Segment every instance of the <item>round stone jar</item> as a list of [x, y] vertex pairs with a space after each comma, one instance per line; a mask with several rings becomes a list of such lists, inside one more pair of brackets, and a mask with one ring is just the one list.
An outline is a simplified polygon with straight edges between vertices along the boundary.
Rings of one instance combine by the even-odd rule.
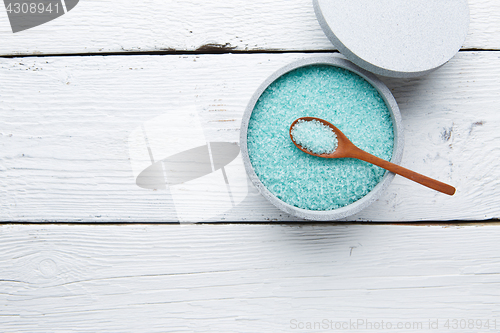
[[280, 69], [267, 78], [254, 93], [248, 104], [243, 117], [240, 135], [240, 147], [247, 174], [262, 195], [282, 211], [300, 218], [325, 221], [345, 218], [360, 211], [375, 201], [392, 181], [394, 174], [362, 161], [351, 159], [324, 159], [305, 154], [295, 147], [289, 137], [289, 126], [296, 118], [307, 116], [323, 118], [337, 126], [359, 147], [373, 154], [397, 164], [401, 161], [403, 146], [403, 137], [400, 112], [395, 100], [387, 87], [372, 74], [358, 67], [340, 56], [301, 59]]

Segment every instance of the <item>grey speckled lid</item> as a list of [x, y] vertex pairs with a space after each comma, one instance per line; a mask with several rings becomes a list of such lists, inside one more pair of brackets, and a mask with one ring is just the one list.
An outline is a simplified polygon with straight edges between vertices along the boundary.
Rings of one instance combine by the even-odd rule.
[[467, 35], [469, 23], [469, 10], [467, 0], [313, 0], [314, 8], [319, 22], [326, 35], [340, 52], [350, 60], [361, 67], [376, 74], [393, 77], [414, 77], [426, 74], [444, 64], [458, 52]]

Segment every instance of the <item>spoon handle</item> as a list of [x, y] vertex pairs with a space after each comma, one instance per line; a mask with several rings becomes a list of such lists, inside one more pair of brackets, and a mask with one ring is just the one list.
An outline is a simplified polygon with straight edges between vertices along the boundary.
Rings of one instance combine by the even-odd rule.
[[420, 184], [440, 192], [444, 193], [448, 195], [453, 195], [456, 191], [454, 187], [410, 170], [393, 163], [387, 161], [377, 157], [356, 147], [356, 149], [351, 150], [350, 153], [351, 157], [359, 159], [365, 161], [383, 168], [389, 171], [407, 178]]

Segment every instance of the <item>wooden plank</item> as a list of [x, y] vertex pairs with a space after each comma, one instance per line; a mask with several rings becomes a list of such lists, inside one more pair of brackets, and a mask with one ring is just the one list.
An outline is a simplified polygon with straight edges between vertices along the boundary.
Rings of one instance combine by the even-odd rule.
[[[241, 50], [249, 51], [262, 50], [334, 50], [322, 31], [316, 19], [311, 0], [260, 0], [251, 2], [242, 0], [226, 1], [178, 1], [174, 0], [122, 1], [118, 4], [111, 0], [101, 1], [89, 0], [79, 2], [75, 8], [59, 18], [37, 27], [13, 34], [5, 11], [0, 20], [0, 55], [49, 54], [118, 52], [185, 51], [198, 50], [202, 53], [212, 49]], [[496, 0], [469, 0], [471, 19], [469, 34], [463, 47], [469, 49], [500, 49], [500, 3]], [[4, 11], [3, 5], [0, 10]]]
[[[330, 321], [334, 323], [364, 320], [365, 324], [355, 327], [354, 331], [382, 331], [365, 323], [421, 323], [403, 331], [416, 332], [429, 331], [429, 320], [439, 325], [439, 331], [453, 331], [444, 325], [449, 318], [450, 328], [454, 320], [466, 320], [467, 327], [458, 332], [498, 332], [500, 317], [498, 252], [497, 226], [467, 227], [424, 227], [349, 225], [324, 226], [312, 225], [200, 225], [178, 226], [146, 225], [99, 226], [83, 225], [2, 225], [0, 248], [0, 325], [3, 332], [95, 332], [184, 332], [255, 332], [328, 331], [332, 329], [298, 330], [299, 323]], [[489, 330], [483, 327], [489, 319]], [[478, 318], [483, 326], [479, 329]]]
[[[196, 147], [198, 134], [207, 142], [238, 142], [242, 113], [252, 94], [265, 78], [279, 68], [297, 59], [315, 55], [289, 54], [176, 56], [52, 57], [0, 60], [1, 127], [0, 140], [0, 221], [39, 221], [100, 222], [291, 221], [296, 220], [273, 207], [248, 184], [239, 157], [227, 167], [226, 177], [219, 171], [200, 178], [189, 187], [165, 187], [164, 179], [153, 190], [136, 185], [138, 175], [152, 164], [185, 149]], [[460, 52], [452, 61], [428, 76], [416, 79], [383, 79], [393, 92], [401, 110], [405, 129], [405, 146], [402, 165], [455, 186], [458, 192], [452, 197], [445, 196], [400, 177], [396, 178], [383, 196], [373, 205], [349, 219], [359, 221], [409, 221], [478, 220], [500, 218], [500, 134], [496, 127], [500, 120], [500, 58], [498, 52]], [[229, 177], [229, 188], [223, 180]]]

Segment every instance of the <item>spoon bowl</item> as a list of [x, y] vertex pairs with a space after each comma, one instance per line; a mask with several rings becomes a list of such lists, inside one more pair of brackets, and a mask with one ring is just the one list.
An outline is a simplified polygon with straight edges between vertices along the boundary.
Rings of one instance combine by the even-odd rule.
[[[397, 174], [440, 192], [444, 193], [448, 195], [453, 195], [456, 191], [454, 187], [423, 175], [402, 167], [398, 165], [377, 157], [357, 147], [336, 127], [334, 125], [323, 119], [314, 117], [301, 117], [292, 122], [289, 132], [291, 140], [297, 148], [306, 153], [315, 156], [325, 158], [356, 158], [375, 165], [394, 173]], [[337, 138], [338, 143], [336, 148], [332, 152], [319, 154], [313, 152], [305, 148], [296, 142], [292, 134], [292, 130], [299, 121], [317, 121], [333, 130]]]

